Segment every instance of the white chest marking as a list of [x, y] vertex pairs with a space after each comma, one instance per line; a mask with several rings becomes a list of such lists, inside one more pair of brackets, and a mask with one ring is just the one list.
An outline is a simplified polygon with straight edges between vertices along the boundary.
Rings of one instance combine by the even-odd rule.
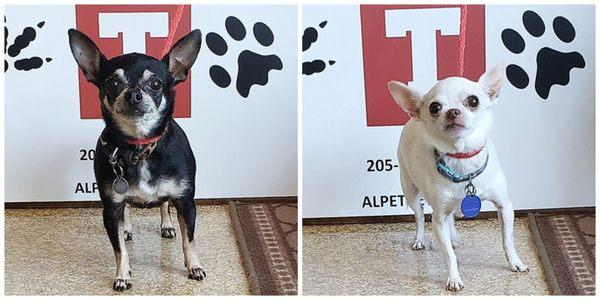
[[150, 203], [158, 201], [161, 197], [168, 197], [177, 198], [183, 196], [184, 192], [188, 189], [189, 183], [187, 179], [176, 180], [176, 179], [165, 177], [161, 177], [155, 180], [151, 184], [152, 175], [150, 172], [146, 161], [142, 161], [138, 167], [139, 180], [138, 184], [130, 182], [130, 184], [128, 191], [122, 195], [114, 193], [111, 187], [107, 187], [109, 195], [112, 195], [114, 201], [118, 203], [121, 202], [127, 198], [131, 198], [134, 203]]

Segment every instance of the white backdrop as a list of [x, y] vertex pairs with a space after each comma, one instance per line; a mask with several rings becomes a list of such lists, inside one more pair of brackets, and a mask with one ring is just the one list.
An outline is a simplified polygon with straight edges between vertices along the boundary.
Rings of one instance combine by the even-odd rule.
[[[296, 126], [297, 102], [296, 6], [200, 6], [191, 7], [191, 29], [200, 28], [204, 36], [212, 31], [219, 33], [228, 43], [227, 55], [217, 56], [210, 52], [204, 39], [201, 51], [192, 69], [191, 118], [176, 119], [188, 136], [197, 160], [196, 198], [284, 196], [297, 195], [297, 130]], [[95, 148], [96, 141], [104, 125], [101, 119], [80, 119], [77, 66], [69, 50], [67, 30], [75, 27], [75, 7], [70, 5], [40, 6], [6, 6], [7, 26], [10, 32], [8, 44], [28, 26], [36, 28], [37, 38], [16, 58], [9, 58], [10, 68], [5, 72], [6, 142], [6, 202], [92, 200], [100, 199], [92, 187], [94, 180], [92, 160], [80, 160], [85, 151]], [[283, 69], [270, 71], [268, 85], [253, 85], [247, 98], [242, 98], [234, 88], [237, 71], [237, 55], [245, 48], [264, 55], [276, 54], [283, 62]], [[38, 69], [27, 71], [16, 70], [11, 63], [16, 59], [35, 55], [53, 59]], [[235, 15], [245, 25], [247, 34], [243, 41], [234, 41], [225, 31], [225, 18]], [[260, 21], [268, 24], [275, 38], [271, 47], [262, 46], [255, 40], [252, 31], [253, 24]], [[232, 85], [224, 89], [216, 86], [209, 77], [209, 67], [216, 63], [230, 72]], [[35, 24], [45, 21], [43, 28], [38, 29]]]
[[[595, 105], [594, 8], [589, 6], [485, 6], [485, 52], [486, 70], [501, 61], [522, 66], [529, 75], [530, 81], [528, 88], [518, 89], [506, 81], [498, 105], [493, 108], [496, 121], [492, 133], [509, 186], [515, 209], [526, 209], [591, 206], [595, 204], [594, 183], [594, 111]], [[413, 214], [404, 201], [400, 201], [402, 194], [397, 167], [387, 172], [367, 172], [368, 160], [391, 159], [392, 164], [397, 164], [396, 149], [402, 126], [382, 126], [368, 127], [366, 123], [364, 69], [360, 6], [305, 6], [303, 10], [303, 28], [313, 27], [318, 29], [319, 37], [309, 50], [303, 52], [303, 62], [317, 59], [336, 60], [335, 64], [327, 66], [323, 72], [303, 77], [303, 217], [364, 216]], [[534, 90], [537, 51], [545, 46], [564, 52], [578, 51], [585, 58], [585, 68], [571, 69], [569, 85], [554, 85], [547, 100], [541, 99]], [[555, 16], [565, 16], [576, 30], [576, 38], [571, 43], [563, 43], [554, 35], [552, 23]], [[521, 20], [525, 10], [532, 10], [541, 16], [545, 24], [545, 34], [538, 38], [528, 35]], [[517, 55], [508, 51], [501, 41], [501, 32], [506, 28], [514, 28], [526, 41], [525, 51]], [[432, 86], [434, 82], [424, 83], [422, 79], [433, 77], [426, 71], [415, 69], [413, 75], [420, 85]], [[422, 17], [409, 20], [418, 28], [430, 20]], [[493, 206], [486, 202], [482, 210], [493, 210]], [[323, 29], [316, 26], [325, 19], [327, 23]], [[386, 49], [381, 49], [381, 55], [387, 55]]]

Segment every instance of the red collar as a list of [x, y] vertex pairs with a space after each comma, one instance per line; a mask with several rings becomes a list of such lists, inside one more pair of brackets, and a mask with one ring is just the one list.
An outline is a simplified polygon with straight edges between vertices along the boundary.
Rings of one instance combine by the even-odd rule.
[[459, 159], [463, 159], [470, 158], [477, 155], [478, 154], [482, 151], [485, 146], [485, 145], [480, 148], [476, 150], [474, 150], [470, 152], [449, 153], [444, 153], [448, 156]]
[[149, 144], [154, 143], [161, 139], [165, 132], [166, 132], [167, 128], [165, 128], [165, 129], [160, 135], [150, 138], [141, 139], [137, 139], [125, 140], [126, 143], [133, 145], [145, 145]]

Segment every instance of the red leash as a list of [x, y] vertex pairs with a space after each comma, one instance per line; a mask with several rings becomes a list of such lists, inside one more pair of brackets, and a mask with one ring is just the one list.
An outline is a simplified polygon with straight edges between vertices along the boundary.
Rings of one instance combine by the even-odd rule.
[[163, 50], [162, 56], [166, 55], [169, 51], [172, 45], [174, 38], [174, 36], [180, 23], [183, 12], [185, 5], [178, 5], [177, 10], [173, 19], [170, 25], [170, 27], [166, 42], [164, 47]]
[[[173, 43], [174, 36], [180, 23], [183, 12], [185, 5], [178, 5], [175, 15], [170, 25], [169, 31], [166, 42], [164, 46], [162, 56], [166, 55], [169, 51]], [[150, 138], [142, 139], [125, 140], [126, 143], [134, 145], [145, 145], [150, 144], [156, 142], [161, 139], [165, 132], [167, 128], [158, 136]]]
[[460, 9], [461, 13], [460, 23], [459, 44], [459, 51], [458, 72], [458, 76], [463, 78], [464, 74], [464, 62], [465, 58], [466, 38], [467, 16], [468, 12], [467, 5], [461, 5]]

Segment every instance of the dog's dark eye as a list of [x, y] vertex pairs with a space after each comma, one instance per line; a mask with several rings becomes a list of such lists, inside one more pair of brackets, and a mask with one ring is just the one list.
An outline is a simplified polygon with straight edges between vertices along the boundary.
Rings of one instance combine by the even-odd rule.
[[159, 91], [162, 87], [162, 83], [158, 79], [154, 78], [150, 80], [149, 85], [151, 89], [155, 91]]
[[116, 79], [112, 78], [108, 78], [106, 82], [106, 86], [110, 88], [115, 88], [119, 87], [120, 83]]
[[429, 106], [429, 111], [432, 116], [433, 116], [437, 115], [442, 108], [442, 105], [440, 103], [436, 102], [432, 102]]
[[470, 107], [474, 108], [479, 106], [479, 100], [477, 96], [472, 95], [467, 98], [467, 103]]

